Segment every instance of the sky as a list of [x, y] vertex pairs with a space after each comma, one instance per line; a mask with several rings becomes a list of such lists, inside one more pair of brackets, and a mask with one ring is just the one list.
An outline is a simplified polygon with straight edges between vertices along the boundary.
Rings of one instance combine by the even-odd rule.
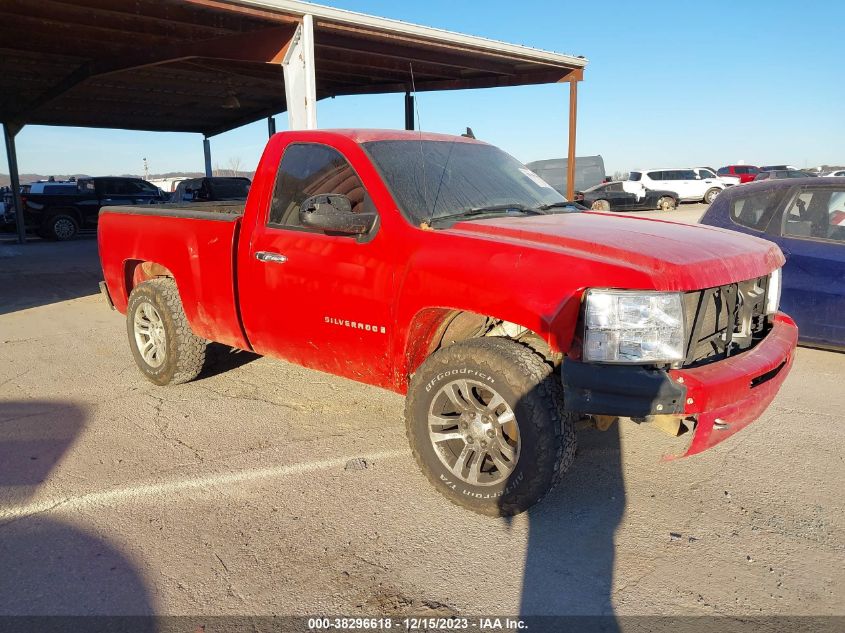
[[[842, 44], [845, 2], [827, 0], [805, 4], [778, 0], [755, 2], [677, 0], [664, 2], [499, 0], [427, 0], [409, 3], [391, 0], [332, 0], [322, 4], [584, 57], [590, 60], [578, 92], [577, 155], [603, 155], [608, 173], [647, 167], [720, 166], [741, 161], [752, 164], [790, 164], [800, 167], [845, 163], [845, 55]], [[568, 84], [418, 94], [419, 126], [427, 131], [461, 134], [468, 125], [479, 138], [499, 146], [524, 162], [567, 155]], [[203, 170], [201, 135], [29, 126], [16, 137], [21, 173], [103, 175], [143, 172], [143, 158], [147, 157], [150, 173]], [[404, 127], [403, 94], [344, 97], [318, 102], [317, 115], [320, 128], [351, 127]], [[245, 171], [255, 169], [268, 134], [264, 120], [212, 138], [212, 161], [223, 167], [237, 158]], [[287, 129], [287, 114], [277, 115], [277, 130]], [[5, 151], [0, 158], [0, 172], [8, 173]]]

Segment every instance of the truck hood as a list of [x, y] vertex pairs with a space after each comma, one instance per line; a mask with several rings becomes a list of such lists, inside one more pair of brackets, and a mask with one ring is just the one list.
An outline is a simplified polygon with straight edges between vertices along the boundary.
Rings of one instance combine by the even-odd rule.
[[506, 217], [457, 223], [445, 232], [472, 237], [506, 241], [528, 248], [556, 251], [564, 255], [613, 265], [642, 273], [650, 279], [654, 289], [687, 291], [708, 288], [762, 276], [783, 265], [785, 257], [774, 243], [740, 233], [708, 226], [690, 225], [654, 219], [619, 216], [607, 213], [583, 212], [524, 217]]

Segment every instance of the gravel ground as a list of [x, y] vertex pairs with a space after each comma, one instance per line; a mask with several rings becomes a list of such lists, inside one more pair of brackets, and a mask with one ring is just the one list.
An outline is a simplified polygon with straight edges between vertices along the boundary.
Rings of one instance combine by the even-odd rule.
[[0, 613], [231, 614], [641, 614], [843, 614], [845, 610], [845, 553], [843, 375], [845, 355], [800, 348], [794, 370], [772, 407], [744, 432], [700, 456], [673, 462], [661, 458], [678, 447], [660, 432], [626, 423], [605, 432], [582, 430], [576, 464], [560, 488], [537, 508], [511, 520], [493, 520], [468, 513], [443, 500], [417, 471], [403, 437], [402, 398], [394, 394], [281, 362], [215, 347], [214, 362], [198, 382], [160, 389], [142, 379], [129, 354], [123, 318], [94, 295], [99, 274], [95, 240], [82, 239], [66, 244], [0, 245]]

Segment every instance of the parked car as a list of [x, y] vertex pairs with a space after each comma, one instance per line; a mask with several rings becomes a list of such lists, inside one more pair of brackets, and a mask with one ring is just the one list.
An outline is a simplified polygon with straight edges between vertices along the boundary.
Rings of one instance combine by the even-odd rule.
[[684, 168], [682, 169], [659, 169], [635, 171], [630, 172], [629, 177], [624, 186], [626, 191], [631, 193], [644, 194], [644, 190], [657, 190], [670, 191], [676, 194], [677, 198], [684, 201], [703, 201], [710, 204], [720, 192], [727, 187], [723, 182], [715, 178], [701, 178], [693, 169]]
[[245, 201], [249, 192], [251, 181], [244, 177], [202, 177], [182, 180], [178, 183], [170, 198], [170, 202], [178, 203], [189, 202], [237, 201]]
[[799, 170], [789, 169], [787, 170], [772, 170], [760, 171], [755, 178], [755, 181], [758, 181], [770, 179], [799, 178], [816, 177], [815, 175]]
[[694, 167], [693, 169], [700, 179], [715, 179], [721, 181], [726, 187], [740, 184], [740, 179], [738, 176], [722, 175], [717, 175], [716, 170], [709, 167]]
[[406, 394], [406, 427], [413, 455], [433, 486], [455, 503], [488, 516], [521, 513], [544, 496], [569, 467], [575, 452], [574, 422], [585, 415], [634, 417], [689, 436], [688, 455], [707, 449], [751, 423], [770, 404], [791, 368], [798, 335], [792, 320], [777, 310], [777, 280], [784, 257], [773, 243], [725, 231], [635, 217], [583, 212], [524, 166], [496, 147], [464, 137], [391, 130], [288, 131], [271, 136], [246, 203], [103, 209], [98, 236], [106, 299], [127, 318], [129, 348], [141, 373], [158, 386], [188, 382], [201, 372], [209, 339]]
[[779, 245], [786, 257], [783, 273], [782, 306], [796, 319], [802, 343], [845, 349], [845, 228], [845, 178], [811, 178], [801, 179], [772, 179], [735, 189], [719, 197], [700, 220], [704, 224], [726, 228], [771, 240]]
[[738, 177], [740, 180], [740, 184], [752, 182], [759, 172], [758, 167], [751, 165], [728, 165], [717, 170], [717, 175], [721, 177], [732, 176]]
[[591, 209], [602, 211], [617, 211], [657, 209], [668, 210], [675, 209], [679, 201], [677, 195], [670, 191], [646, 190], [639, 195], [625, 191], [623, 181], [615, 181], [610, 183], [600, 184], [581, 192], [576, 192], [574, 200]]
[[793, 166], [789, 165], [769, 165], [767, 166], [763, 166], [759, 167], [759, 171], [778, 171], [797, 170], [797, 168]]
[[845, 170], [836, 170], [827, 173], [822, 176], [826, 177], [845, 177]]
[[67, 240], [75, 236], [82, 227], [92, 228], [97, 226], [99, 212], [102, 206], [150, 204], [162, 202], [162, 192], [155, 186], [139, 178], [123, 177], [94, 177], [65, 182], [40, 182], [28, 184], [26, 192], [21, 194], [25, 226], [34, 230], [43, 237], [55, 240]]

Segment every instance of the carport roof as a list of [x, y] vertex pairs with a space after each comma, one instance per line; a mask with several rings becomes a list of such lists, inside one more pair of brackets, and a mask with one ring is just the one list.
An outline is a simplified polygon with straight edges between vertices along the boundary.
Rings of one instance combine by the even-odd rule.
[[313, 15], [317, 99], [354, 94], [405, 92], [411, 88], [411, 63], [417, 91], [510, 86], [580, 80], [586, 59], [296, 1], [280, 0], [11, 0], [0, 0], [0, 120], [16, 126], [26, 124], [61, 125], [192, 132], [213, 135], [286, 110], [282, 61], [292, 35], [305, 14]]

